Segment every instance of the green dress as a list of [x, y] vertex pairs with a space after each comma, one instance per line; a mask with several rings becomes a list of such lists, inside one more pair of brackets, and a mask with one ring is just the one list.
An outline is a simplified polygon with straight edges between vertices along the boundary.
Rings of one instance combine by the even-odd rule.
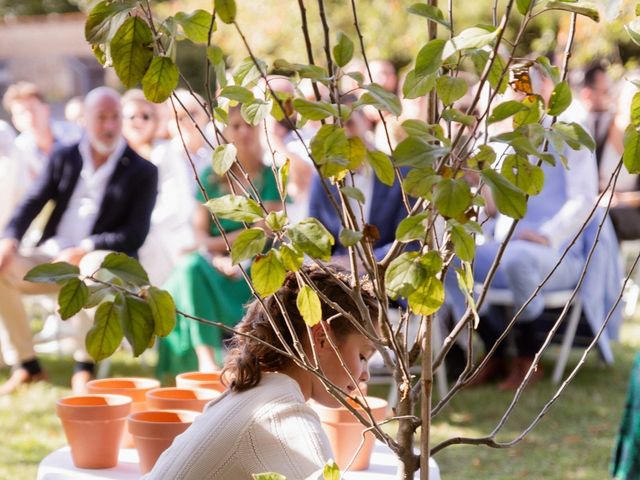
[[617, 480], [636, 480], [640, 479], [640, 353], [636, 358], [632, 369], [625, 408], [613, 456], [611, 467], [611, 476]]
[[[235, 326], [243, 316], [245, 304], [251, 299], [251, 294], [244, 278], [230, 278], [221, 273], [211, 265], [211, 261], [197, 251], [185, 257], [175, 269], [164, 287], [170, 292], [174, 299], [177, 309], [195, 316], [223, 323], [230, 326]], [[224, 332], [219, 328], [177, 315], [175, 328], [167, 337], [159, 339], [158, 351], [159, 355], [156, 371], [158, 378], [165, 380], [180, 373], [199, 370], [195, 347], [205, 344], [214, 348], [217, 362], [221, 365], [224, 358], [222, 344]], [[260, 177], [252, 179], [262, 201], [280, 201], [276, 180], [271, 170], [265, 167]], [[209, 167], [202, 172], [200, 178], [209, 198], [217, 198], [227, 193], [221, 186], [219, 177]], [[228, 233], [243, 228], [242, 223], [221, 219], [221, 227]], [[212, 222], [210, 232], [213, 237], [221, 234], [216, 225]], [[205, 202], [200, 191], [197, 196], [199, 202]]]

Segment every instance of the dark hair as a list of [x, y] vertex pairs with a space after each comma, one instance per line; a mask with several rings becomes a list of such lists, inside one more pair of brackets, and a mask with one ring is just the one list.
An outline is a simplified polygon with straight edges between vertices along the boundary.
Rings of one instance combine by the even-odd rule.
[[588, 67], [584, 72], [584, 75], [582, 83], [583, 87], [588, 88], [594, 88], [598, 74], [605, 74], [606, 76], [607, 71], [603, 63], [597, 62]]
[[[260, 380], [262, 371], [278, 371], [291, 365], [292, 360], [270, 347], [271, 345], [284, 351], [284, 346], [274, 330], [264, 309], [258, 300], [254, 300], [248, 307], [246, 314], [236, 328], [238, 332], [248, 334], [261, 340], [238, 334], [235, 334], [229, 342], [229, 351], [223, 371], [223, 382], [233, 391], [243, 391], [256, 386]], [[263, 299], [265, 307], [272, 317], [285, 343], [294, 350], [293, 338], [275, 296], [277, 296], [287, 313], [297, 337], [302, 341], [307, 337], [306, 325], [298, 310], [296, 301], [299, 289], [295, 273], [289, 271], [282, 287], [274, 294]], [[351, 285], [352, 276], [333, 265], [326, 265], [324, 269], [315, 265], [305, 266], [301, 268], [322, 294], [351, 314], [364, 326], [364, 320], [360, 317], [356, 304], [341, 284]], [[321, 299], [323, 321], [330, 319], [330, 324], [338, 342], [357, 330], [352, 321], [346, 318]], [[374, 323], [377, 319], [377, 304], [369, 282], [365, 280], [362, 284], [362, 297]]]

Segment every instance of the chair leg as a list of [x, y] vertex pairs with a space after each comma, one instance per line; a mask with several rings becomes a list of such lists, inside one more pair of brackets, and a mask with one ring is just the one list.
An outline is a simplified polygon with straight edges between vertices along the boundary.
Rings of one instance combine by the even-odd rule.
[[569, 317], [559, 355], [555, 365], [554, 371], [552, 377], [552, 381], [554, 385], [559, 384], [562, 379], [564, 372], [574, 341], [577, 328], [582, 312], [580, 299], [573, 302], [573, 308]]

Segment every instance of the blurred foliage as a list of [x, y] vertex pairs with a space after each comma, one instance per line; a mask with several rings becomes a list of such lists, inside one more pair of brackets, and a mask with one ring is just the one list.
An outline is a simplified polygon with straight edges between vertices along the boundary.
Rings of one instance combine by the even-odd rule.
[[77, 0], [0, 0], [0, 17], [19, 16], [42, 15], [56, 13], [67, 13], [80, 11]]

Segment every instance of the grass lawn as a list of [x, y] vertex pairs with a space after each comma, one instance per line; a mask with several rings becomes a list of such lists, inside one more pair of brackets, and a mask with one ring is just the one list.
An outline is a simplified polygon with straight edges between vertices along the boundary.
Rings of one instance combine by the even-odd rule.
[[[635, 353], [640, 348], [640, 320], [624, 325], [621, 343], [615, 346], [616, 364], [612, 369], [604, 368], [595, 356], [590, 358], [573, 383], [535, 430], [522, 442], [513, 448], [496, 450], [481, 446], [452, 446], [438, 453], [436, 457], [444, 480], [475, 479], [505, 480], [510, 479], [606, 479], [611, 452], [625, 399], [628, 377]], [[41, 357], [52, 383], [40, 383], [23, 388], [12, 396], [0, 398], [0, 421], [2, 436], [0, 443], [0, 480], [35, 479], [38, 462], [50, 452], [66, 444], [55, 410], [55, 400], [70, 393], [67, 387], [72, 363], [68, 358], [61, 359], [56, 356]], [[483, 436], [492, 429], [511, 399], [511, 395], [499, 392], [495, 388], [486, 387], [463, 392], [435, 419], [432, 436], [436, 442], [455, 436]], [[547, 379], [526, 392], [499, 439], [508, 440], [522, 430], [555, 391]], [[150, 371], [126, 354], [117, 354], [113, 361], [110, 375], [151, 375]], [[545, 362], [546, 369], [549, 373], [553, 366], [553, 358], [550, 354]], [[0, 369], [0, 382], [7, 377], [9, 371]], [[576, 365], [574, 357], [568, 366]]]

